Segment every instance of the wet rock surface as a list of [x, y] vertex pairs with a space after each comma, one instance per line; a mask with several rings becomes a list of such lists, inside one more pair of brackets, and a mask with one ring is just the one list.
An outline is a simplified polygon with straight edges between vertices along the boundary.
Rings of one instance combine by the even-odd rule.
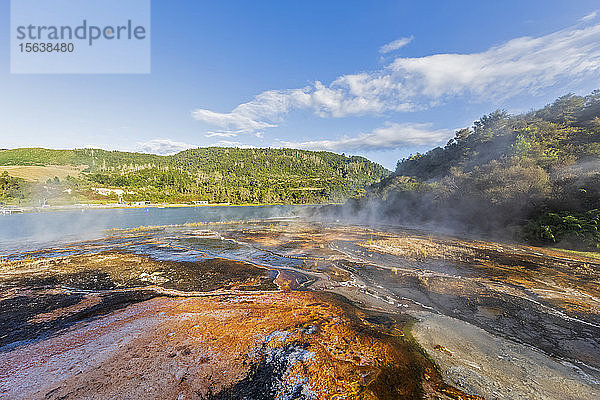
[[[600, 266], [596, 260], [545, 249], [428, 235], [420, 232], [318, 224], [283, 220], [209, 225], [200, 229], [189, 227], [160, 227], [114, 232], [102, 239], [2, 256], [0, 270], [0, 398], [30, 398], [293, 399], [349, 398], [372, 399], [433, 398], [475, 399], [479, 398], [596, 398], [600, 384]], [[569, 390], [561, 392], [560, 385], [569, 385]]]
[[462, 399], [461, 392], [446, 385], [430, 363], [403, 334], [401, 320], [379, 325], [363, 322], [379, 320], [356, 309], [340, 298], [304, 293], [283, 293], [209, 297], [157, 298], [136, 304], [73, 328], [62, 334], [0, 354], [0, 393], [9, 398], [48, 399], [101, 398], [190, 398], [221, 399], [328, 398], [345, 397], [369, 399], [386, 398], [420, 398], [424, 395], [448, 398], [445, 392]]
[[[318, 229], [313, 225], [301, 230], [295, 226], [281, 227], [275, 232], [268, 229], [230, 233], [235, 237], [278, 251], [283, 251], [272, 238], [276, 237], [297, 244], [292, 254], [296, 257], [303, 255], [307, 269], [327, 271], [331, 278], [330, 282], [312, 286], [342, 294], [365, 306], [407, 312], [415, 316], [423, 312], [443, 315], [465, 322], [474, 329], [480, 328], [496, 337], [522, 347], [524, 353], [530, 348], [556, 369], [548, 367], [542, 374], [550, 374], [557, 381], [564, 378], [581, 383], [580, 390], [570, 398], [595, 398], [600, 384], [600, 284], [600, 264], [597, 260], [551, 250], [516, 245], [438, 237], [414, 231], [382, 231], [353, 227], [331, 226]], [[502, 375], [503, 364], [491, 362], [486, 368], [496, 370], [497, 385], [515, 385], [510, 367]], [[461, 385], [468, 391], [494, 398], [495, 394], [483, 385]], [[538, 398], [563, 398], [559, 389]], [[527, 394], [527, 379], [514, 386], [514, 393], [519, 393], [519, 385]], [[503, 398], [530, 398], [506, 393]], [[427, 349], [430, 354], [437, 354], [434, 343]], [[573, 366], [565, 371], [563, 364]], [[448, 330], [452, 329], [452, 323], [448, 322]], [[306, 241], [307, 234], [314, 240]], [[445, 365], [451, 369], [452, 361]], [[438, 334], [443, 338], [441, 329]]]
[[523, 347], [509, 340], [492, 335], [481, 329], [459, 320], [436, 314], [422, 313], [419, 318], [421, 322], [414, 326], [413, 335], [441, 368], [446, 379], [467, 392], [486, 393], [486, 399], [529, 399], [533, 400], [552, 399], [570, 400], [599, 398], [600, 394], [599, 386], [573, 364], [559, 362], [546, 356], [532, 347]]
[[3, 333], [0, 338], [0, 352], [5, 352], [24, 345], [56, 335], [75, 324], [101, 316], [132, 304], [150, 299], [156, 296], [156, 293], [149, 291], [137, 291], [125, 293], [110, 293], [96, 296], [77, 293], [31, 293], [27, 295], [17, 295], [0, 301], [0, 329]]

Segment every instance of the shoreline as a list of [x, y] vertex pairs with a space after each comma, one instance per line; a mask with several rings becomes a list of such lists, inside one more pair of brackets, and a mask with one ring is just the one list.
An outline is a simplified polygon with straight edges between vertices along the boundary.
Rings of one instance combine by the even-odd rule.
[[155, 203], [140, 205], [131, 205], [114, 203], [102, 204], [97, 204], [92, 203], [88, 204], [59, 205], [36, 207], [38, 206], [0, 206], [0, 215], [6, 215], [30, 213], [67, 211], [78, 210], [113, 209], [140, 209], [155, 208], [159, 209], [164, 208], [190, 208], [213, 207], [257, 207], [280, 206], [303, 206], [312, 207], [317, 206], [338, 205], [342, 203], [320, 203], [298, 204], [270, 203], [246, 203], [238, 204], [222, 203], [200, 204], [170, 203]]

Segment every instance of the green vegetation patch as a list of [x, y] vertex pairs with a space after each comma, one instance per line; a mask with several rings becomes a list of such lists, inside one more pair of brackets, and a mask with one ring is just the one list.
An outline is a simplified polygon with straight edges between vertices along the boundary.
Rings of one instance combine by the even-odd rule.
[[[378, 181], [390, 173], [385, 168], [362, 157], [349, 157], [328, 152], [317, 152], [289, 149], [255, 149], [215, 148], [191, 149], [169, 156], [90, 149], [56, 150], [33, 148], [6, 150], [0, 150], [0, 165], [7, 166], [71, 166], [75, 167], [86, 166], [77, 177], [71, 176], [50, 180], [33, 188], [34, 196], [21, 193], [23, 201], [59, 203], [95, 201], [131, 201], [176, 202], [205, 201], [212, 203], [230, 203], [235, 204], [256, 203], [298, 204], [332, 202], [340, 202], [357, 195], [368, 185]], [[113, 192], [98, 191], [98, 188], [121, 189]], [[5, 193], [5, 201], [16, 198], [11, 194]]]

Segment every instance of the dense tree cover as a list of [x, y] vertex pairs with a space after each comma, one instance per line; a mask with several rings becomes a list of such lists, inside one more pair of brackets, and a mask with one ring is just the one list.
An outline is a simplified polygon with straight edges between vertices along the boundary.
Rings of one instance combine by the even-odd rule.
[[581, 247], [581, 243], [590, 247], [599, 247], [600, 239], [600, 209], [594, 209], [583, 213], [563, 211], [561, 212], [544, 212], [534, 219], [528, 221], [524, 231], [526, 236], [534, 239], [553, 243], [566, 241], [570, 246]]
[[63, 193], [67, 190], [78, 193], [81, 199], [99, 198], [93, 188], [103, 187], [124, 189], [123, 200], [176, 201], [204, 200], [216, 203], [282, 203], [291, 204], [342, 201], [356, 194], [363, 188], [389, 174], [385, 168], [362, 157], [348, 157], [328, 152], [316, 152], [288, 149], [201, 148], [186, 150], [171, 156], [164, 156], [93, 149], [55, 150], [29, 148], [0, 151], [0, 165], [64, 165], [85, 166], [83, 178], [49, 182], [44, 185], [45, 192]]
[[445, 224], [463, 231], [493, 233], [519, 232], [532, 242], [542, 243], [568, 241], [600, 247], [599, 221], [600, 197], [600, 89], [587, 96], [566, 95], [540, 110], [520, 115], [510, 115], [503, 111], [496, 111], [475, 122], [473, 127], [459, 130], [446, 146], [436, 148], [424, 154], [416, 154], [398, 162], [396, 172], [370, 189], [370, 199], [384, 199], [386, 216], [416, 223]]
[[0, 176], [0, 202], [8, 201], [12, 203], [19, 203], [25, 199], [25, 198], [30, 196], [30, 185], [22, 179], [14, 177], [9, 176], [8, 172], [4, 171]]

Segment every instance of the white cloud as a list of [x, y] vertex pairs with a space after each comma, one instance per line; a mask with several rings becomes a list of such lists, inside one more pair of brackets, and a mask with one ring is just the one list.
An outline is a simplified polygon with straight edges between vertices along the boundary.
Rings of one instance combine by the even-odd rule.
[[231, 132], [212, 131], [210, 132], [209, 132], [204, 136], [209, 138], [212, 137], [234, 137], [238, 135], [237, 133]]
[[[257, 112], [254, 116], [255, 120], [250, 116], [244, 115], [246, 111], [243, 109], [252, 109], [254, 104], [248, 103], [239, 106], [230, 113], [219, 113], [208, 110], [200, 109], [194, 111], [193, 116], [195, 119], [203, 121], [215, 126], [247, 132], [277, 126], [266, 122], [261, 122], [256, 118], [260, 117], [264, 118], [269, 116], [266, 112], [260, 116]], [[261, 100], [257, 97], [256, 102], [260, 106]], [[268, 100], [263, 103], [268, 105]]]
[[[197, 148], [200, 146], [169, 140], [171, 139], [156, 139], [145, 142], [137, 142], [137, 151], [154, 154], [163, 155], [171, 155], [187, 149]], [[257, 148], [255, 146], [236, 141], [221, 140], [209, 145], [212, 147], [224, 147], [249, 148]]]
[[515, 39], [481, 53], [463, 54], [440, 54], [418, 58], [397, 58], [389, 67], [393, 74], [398, 74], [403, 77], [403, 81], [419, 94], [430, 99], [439, 99], [445, 96], [470, 95], [476, 98], [505, 98], [524, 92], [535, 93], [544, 88], [555, 85], [562, 79], [575, 80], [600, 75], [600, 24], [586, 28], [561, 31], [537, 38], [525, 37]]
[[413, 124], [407, 123], [401, 124], [388, 122], [382, 127], [377, 128], [368, 133], [363, 133], [353, 137], [345, 136], [335, 140], [323, 140], [300, 142], [290, 142], [282, 141], [279, 143], [282, 147], [297, 148], [309, 150], [348, 151], [368, 151], [396, 149], [409, 146], [433, 146], [445, 143], [453, 136], [453, 131], [449, 130], [432, 130], [430, 124]]
[[413, 41], [414, 37], [410, 36], [411, 37], [405, 37], [398, 39], [386, 44], [379, 49], [380, 54], [385, 54], [399, 49], [407, 45], [408, 44]]
[[266, 91], [258, 95], [249, 102], [241, 104], [227, 114], [203, 109], [195, 110], [193, 115], [196, 119], [218, 127], [227, 132], [242, 133], [257, 133], [276, 126], [293, 110], [308, 110], [322, 117], [341, 117], [361, 115], [380, 115], [387, 112], [404, 112], [424, 109], [452, 98], [462, 96], [474, 101], [489, 99], [501, 99], [524, 93], [537, 94], [545, 88], [591, 78], [600, 78], [600, 24], [567, 29], [539, 37], [521, 37], [477, 53], [455, 54], [449, 53], [413, 58], [397, 57], [381, 70], [340, 76], [328, 85], [318, 81], [304, 88]]
[[198, 146], [180, 142], [173, 141], [169, 139], [155, 139], [145, 142], [138, 142], [137, 147], [140, 152], [147, 153], [163, 155], [168, 155], [175, 154], [181, 151], [192, 148], [197, 148]]
[[245, 149], [256, 148], [256, 146], [242, 143], [243, 142], [233, 141], [229, 141], [223, 140], [215, 143], [210, 146], [213, 147], [231, 147]]
[[592, 20], [595, 19], [598, 13], [597, 11], [594, 11], [586, 15], [579, 20], [582, 22], [587, 22]]
[[324, 117], [343, 117], [351, 115], [378, 114], [391, 109], [399, 111], [410, 111], [414, 106], [410, 104], [399, 102], [392, 107], [390, 105], [391, 97], [398, 94], [400, 87], [387, 76], [375, 77], [363, 72], [363, 74], [345, 75], [335, 80], [331, 85], [327, 86], [318, 81], [311, 86], [300, 89], [274, 90], [263, 92], [249, 102], [241, 104], [229, 113], [220, 113], [202, 109], [194, 111], [193, 118], [217, 126], [227, 132], [244, 133], [253, 133], [260, 132], [267, 128], [276, 127], [290, 111], [300, 109], [311, 110], [318, 115]]

